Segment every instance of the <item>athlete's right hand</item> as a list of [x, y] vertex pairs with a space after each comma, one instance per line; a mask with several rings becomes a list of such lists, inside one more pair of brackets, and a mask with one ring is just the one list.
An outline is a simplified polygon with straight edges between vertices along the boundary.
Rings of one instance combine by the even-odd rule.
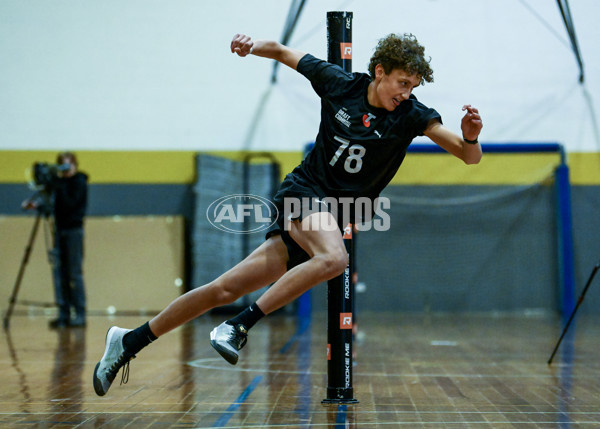
[[249, 36], [242, 34], [236, 34], [233, 38], [231, 45], [231, 52], [235, 53], [241, 57], [244, 57], [252, 53], [252, 48], [253, 50], [254, 43]]

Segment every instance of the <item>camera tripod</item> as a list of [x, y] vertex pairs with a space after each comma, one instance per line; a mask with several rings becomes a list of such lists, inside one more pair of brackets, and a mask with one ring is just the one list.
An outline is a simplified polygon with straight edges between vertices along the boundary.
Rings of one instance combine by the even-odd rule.
[[[51, 253], [54, 248], [54, 230], [50, 216], [50, 212], [48, 205], [44, 204], [36, 209], [37, 211], [35, 220], [25, 250], [12, 293], [9, 300], [9, 306], [4, 316], [3, 323], [4, 329], [8, 329], [11, 317], [14, 307], [17, 302], [17, 297], [29, 258], [31, 254], [39, 226], [42, 220], [45, 219], [50, 228], [51, 244], [48, 248], [49, 259], [50, 261], [53, 280], [55, 275], [54, 270], [55, 260], [54, 262], [54, 257]], [[43, 306], [54, 306], [54, 304], [46, 304]]]

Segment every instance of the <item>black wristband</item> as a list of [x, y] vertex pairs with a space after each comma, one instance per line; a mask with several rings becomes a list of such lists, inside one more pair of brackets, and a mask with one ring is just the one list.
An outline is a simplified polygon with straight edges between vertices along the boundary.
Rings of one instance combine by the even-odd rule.
[[478, 143], [478, 139], [477, 138], [474, 140], [469, 140], [465, 138], [464, 137], [463, 135], [463, 140], [467, 143], [473, 145], [477, 144]]

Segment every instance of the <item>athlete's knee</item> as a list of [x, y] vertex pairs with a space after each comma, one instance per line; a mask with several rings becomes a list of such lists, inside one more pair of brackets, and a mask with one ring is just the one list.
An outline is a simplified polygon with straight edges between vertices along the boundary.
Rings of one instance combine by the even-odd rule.
[[320, 268], [324, 274], [328, 278], [333, 278], [338, 276], [342, 274], [345, 270], [348, 265], [348, 255], [345, 249], [341, 248], [342, 249], [335, 249], [323, 254], [317, 255], [314, 257], [320, 264]]
[[243, 292], [229, 284], [217, 280], [208, 285], [212, 290], [213, 297], [217, 306], [221, 306], [233, 303], [243, 295]]

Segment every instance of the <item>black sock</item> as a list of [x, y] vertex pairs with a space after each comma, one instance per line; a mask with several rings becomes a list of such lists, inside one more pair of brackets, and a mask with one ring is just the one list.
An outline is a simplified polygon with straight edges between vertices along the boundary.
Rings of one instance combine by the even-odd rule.
[[123, 345], [125, 349], [129, 352], [133, 354], [137, 354], [141, 350], [152, 342], [158, 338], [150, 331], [149, 322], [146, 323], [126, 334], [123, 338]]
[[252, 305], [244, 310], [233, 318], [225, 322], [229, 324], [235, 326], [241, 324], [248, 330], [254, 326], [261, 318], [265, 316], [261, 309], [260, 309], [255, 302]]

